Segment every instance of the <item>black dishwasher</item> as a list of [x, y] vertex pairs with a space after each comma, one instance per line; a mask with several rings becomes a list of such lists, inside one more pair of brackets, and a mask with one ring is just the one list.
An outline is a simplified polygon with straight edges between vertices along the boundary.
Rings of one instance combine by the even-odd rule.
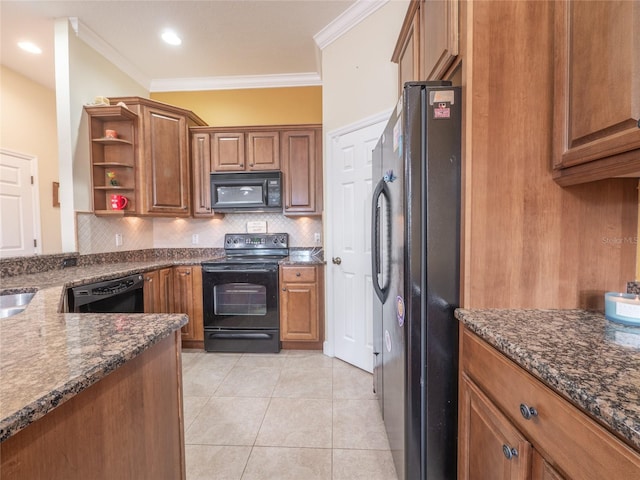
[[144, 282], [142, 274], [136, 274], [125, 277], [69, 288], [67, 297], [69, 312], [96, 313], [144, 313], [144, 307], [143, 286]]

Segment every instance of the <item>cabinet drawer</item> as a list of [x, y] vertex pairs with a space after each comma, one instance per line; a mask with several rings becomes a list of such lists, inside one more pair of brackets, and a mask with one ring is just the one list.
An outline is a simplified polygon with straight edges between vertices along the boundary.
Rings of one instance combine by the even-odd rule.
[[303, 282], [308, 283], [316, 281], [316, 271], [315, 267], [311, 266], [304, 266], [298, 267], [289, 266], [287, 267], [282, 267], [282, 280], [285, 282]]
[[[545, 457], [553, 460], [553, 465], [570, 478], [581, 479], [601, 479], [605, 478], [628, 479], [640, 479], [640, 455], [574, 406], [469, 331], [463, 328], [461, 347], [462, 352], [461, 362], [463, 371], [472, 378], [503, 412]], [[521, 413], [521, 404], [536, 409], [538, 414], [527, 420]]]

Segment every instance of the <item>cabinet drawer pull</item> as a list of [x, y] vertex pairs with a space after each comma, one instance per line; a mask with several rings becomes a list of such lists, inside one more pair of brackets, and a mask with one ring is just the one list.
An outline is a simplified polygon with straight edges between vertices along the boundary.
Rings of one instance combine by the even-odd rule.
[[299, 273], [298, 271], [296, 274], [296, 277], [300, 277], [301, 275], [300, 271]]
[[539, 414], [538, 413], [535, 407], [530, 407], [523, 403], [521, 403], [520, 406], [520, 411], [523, 417], [527, 420], [529, 420], [533, 417], [537, 416]]
[[511, 460], [513, 458], [518, 456], [518, 452], [516, 448], [513, 448], [505, 444], [503, 446], [503, 453], [507, 460]]

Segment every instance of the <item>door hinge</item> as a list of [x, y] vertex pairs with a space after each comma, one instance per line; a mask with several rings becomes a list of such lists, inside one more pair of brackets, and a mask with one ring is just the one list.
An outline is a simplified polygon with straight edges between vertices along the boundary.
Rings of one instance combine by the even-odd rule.
[[35, 248], [37, 247], [37, 239], [34, 239], [33, 242], [34, 249]]

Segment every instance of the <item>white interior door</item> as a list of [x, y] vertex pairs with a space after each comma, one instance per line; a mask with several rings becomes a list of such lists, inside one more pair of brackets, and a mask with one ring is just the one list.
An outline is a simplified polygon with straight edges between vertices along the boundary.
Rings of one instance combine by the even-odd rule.
[[37, 189], [35, 180], [36, 158], [4, 150], [0, 150], [0, 258], [19, 256], [32, 255], [40, 252], [40, 241], [36, 222], [39, 221], [39, 211], [37, 201]]
[[335, 356], [369, 372], [373, 371], [372, 295], [373, 291], [371, 280], [371, 235], [370, 230], [372, 182], [372, 152], [385, 126], [387, 115], [381, 115], [352, 130], [335, 133], [331, 138], [331, 156], [328, 162], [326, 179], [329, 196], [329, 210], [326, 215], [329, 252], [331, 258], [327, 258], [327, 290], [329, 294], [327, 301], [329, 336], [333, 341], [333, 351]]

